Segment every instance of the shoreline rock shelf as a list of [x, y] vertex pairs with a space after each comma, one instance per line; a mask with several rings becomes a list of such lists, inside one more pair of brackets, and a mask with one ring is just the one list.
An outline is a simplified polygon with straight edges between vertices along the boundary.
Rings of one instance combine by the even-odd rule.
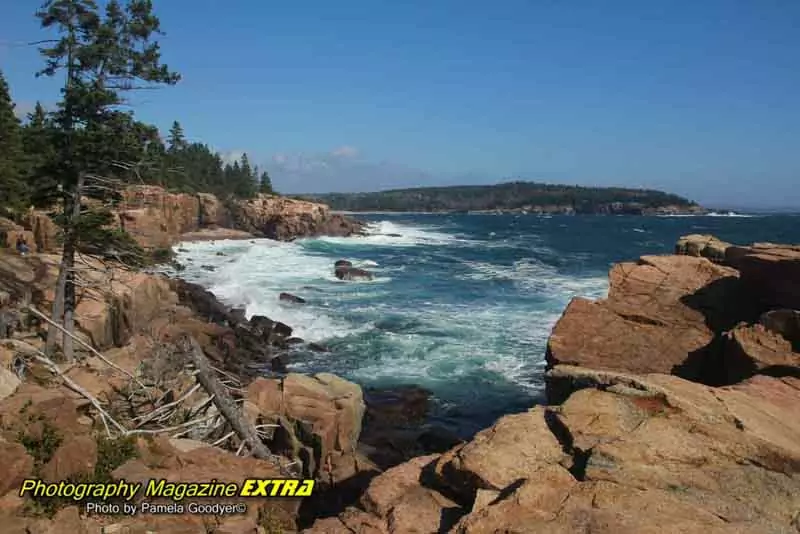
[[[800, 247], [762, 243], [745, 247], [689, 235], [676, 246], [679, 255], [651, 256], [613, 266], [608, 297], [598, 301], [574, 298], [553, 329], [547, 352], [547, 404], [505, 416], [467, 441], [424, 427], [429, 393], [415, 386], [375, 392], [326, 372], [311, 376], [286, 372], [287, 349], [302, 343], [289, 325], [226, 307], [201, 286], [115, 267], [113, 281], [97, 276], [94, 288], [82, 290], [77, 313], [77, 334], [126, 371], [160, 377], [164, 403], [192, 394], [190, 373], [173, 363], [173, 342], [188, 334], [195, 338], [211, 364], [239, 383], [241, 412], [248, 424], [264, 430], [262, 441], [272, 452], [318, 480], [318, 494], [311, 499], [266, 501], [242, 516], [205, 525], [200, 516], [83, 517], [75, 504], [62, 504], [53, 519], [31, 515], [25, 500], [15, 497], [21, 478], [38, 474], [49, 477], [90, 476], [95, 466], [107, 462], [101, 428], [84, 401], [33, 364], [21, 377], [15, 365], [22, 351], [41, 347], [43, 326], [26, 314], [23, 301], [48, 310], [59, 257], [40, 253], [22, 257], [0, 250], [0, 304], [11, 319], [0, 348], [0, 455], [3, 459], [0, 516], [4, 531], [99, 532], [102, 524], [138, 532], [255, 531], [264, 517], [272, 517], [284, 532], [331, 533], [347, 532], [475, 534], [489, 532], [635, 532], [742, 533], [800, 531], [800, 289]], [[242, 457], [210, 445], [223, 436], [203, 437], [199, 431], [179, 437], [132, 440], [107, 476], [135, 480], [155, 478], [239, 481], [250, 476], [281, 476], [270, 462]], [[119, 391], [127, 383], [90, 353], [84, 353], [79, 363], [65, 371], [71, 379], [117, 410], [123, 406]], [[20, 434], [42, 428], [59, 438], [46, 458], [19, 441]], [[355, 269], [350, 261], [340, 260], [333, 270]]]
[[415, 531], [472, 534], [492, 532], [633, 532], [729, 533], [800, 532], [800, 388], [800, 300], [796, 285], [800, 280], [800, 247], [766, 244], [742, 247], [726, 244], [710, 236], [687, 236], [675, 247], [679, 255], [645, 256], [637, 262], [617, 264], [611, 271], [609, 297], [598, 301], [574, 298], [552, 331], [547, 352], [547, 405], [504, 417], [469, 441], [440, 454], [420, 457], [391, 468], [374, 478], [358, 500], [335, 517], [320, 519], [303, 533], [356, 532], [399, 533]]

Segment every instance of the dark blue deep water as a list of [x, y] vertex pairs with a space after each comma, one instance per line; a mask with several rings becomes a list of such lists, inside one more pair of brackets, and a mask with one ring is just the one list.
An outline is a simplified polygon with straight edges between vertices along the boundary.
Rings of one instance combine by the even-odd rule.
[[[615, 262], [633, 260], [644, 254], [670, 253], [679, 235], [707, 232], [740, 245], [760, 241], [800, 243], [800, 216], [716, 216], [688, 217], [582, 216], [372, 214], [358, 217], [371, 223], [369, 236], [357, 238], [322, 238], [280, 244], [265, 240], [183, 244], [178, 259], [188, 267], [183, 277], [201, 283], [231, 305], [246, 305], [248, 314], [262, 314], [287, 323], [305, 340], [324, 343], [333, 350], [328, 354], [297, 354], [290, 369], [306, 372], [330, 371], [367, 386], [420, 385], [435, 392], [435, 419], [466, 435], [486, 426], [502, 414], [524, 410], [542, 399], [545, 344], [551, 328], [573, 296], [600, 297], [606, 294], [608, 269]], [[345, 258], [377, 274], [372, 282], [342, 282], [333, 277], [333, 262]], [[277, 301], [282, 290], [307, 298], [306, 306], [288, 305]], [[213, 273], [200, 269], [199, 265], [216, 265]]]

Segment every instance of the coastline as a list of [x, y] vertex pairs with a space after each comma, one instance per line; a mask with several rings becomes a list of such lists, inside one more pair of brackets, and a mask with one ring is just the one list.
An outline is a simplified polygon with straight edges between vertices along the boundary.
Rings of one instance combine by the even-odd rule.
[[184, 233], [178, 236], [176, 246], [183, 242], [196, 242], [205, 241], [228, 240], [242, 240], [255, 239], [258, 237], [249, 232], [230, 228], [204, 228], [196, 231]]
[[[224, 305], [205, 288], [174, 279], [122, 271], [98, 307], [86, 299], [78, 311], [80, 332], [98, 348], [131, 371], [163, 353], [152, 351], [189, 332], [198, 339], [209, 359], [242, 382], [243, 412], [256, 423], [278, 424], [292, 439], [264, 438], [269, 448], [320, 481], [318, 496], [303, 503], [286, 501], [273, 511], [302, 530], [313, 534], [358, 529], [357, 525], [371, 525], [380, 532], [401, 532], [422, 520], [429, 531], [480, 532], [530, 524], [531, 517], [551, 516], [551, 523], [531, 526], [545, 533], [556, 524], [570, 530], [584, 513], [601, 518], [626, 511], [636, 530], [671, 522], [690, 532], [698, 518], [726, 513], [737, 528], [770, 528], [792, 521], [786, 499], [761, 503], [749, 498], [778, 483], [786, 495], [800, 494], [795, 482], [772, 478], [761, 454], [748, 452], [753, 439], [781, 466], [799, 459], [800, 430], [785, 409], [796, 404], [800, 385], [791, 375], [774, 377], [774, 366], [800, 367], [790, 346], [760, 329], [757, 314], [730, 302], [743, 302], [744, 295], [759, 295], [758, 312], [771, 318], [784, 307], [800, 309], [797, 269], [800, 249], [773, 245], [738, 247], [703, 236], [686, 236], [675, 253], [615, 265], [610, 274], [609, 298], [593, 301], [577, 298], [567, 307], [549, 337], [546, 402], [523, 413], [504, 416], [465, 443], [449, 435], [413, 430], [427, 394], [423, 390], [369, 391], [331, 374], [286, 373], [283, 367], [294, 327], [259, 316], [244, 318], [241, 311]], [[233, 456], [234, 441], [212, 447], [196, 435], [162, 441], [164, 459], [187, 464], [194, 479], [247, 477], [257, 468], [268, 478], [267, 462]], [[11, 394], [0, 399], [0, 416], [11, 414], [30, 399], [39, 414], [41, 399], [60, 399], [59, 418], [67, 422], [78, 411], [75, 394], [18, 379]], [[53, 269], [58, 257], [37, 254], [25, 259], [3, 253], [1, 279], [33, 284], [37, 298], [44, 299], [53, 274], [37, 282], [29, 275], [40, 261]], [[730, 467], [725, 457], [709, 453], [701, 472], [715, 482], [711, 500], [701, 500], [690, 474], [697, 472], [696, 459], [683, 457], [692, 444], [685, 429], [700, 428], [702, 451], [734, 450], [740, 455]], [[69, 373], [99, 395], [120, 382], [83, 366]], [[178, 477], [177, 471], [154, 471], [129, 458], [112, 477]], [[665, 480], [642, 469], [637, 454], [655, 448], [669, 466]], [[198, 233], [201, 241], [256, 237], [213, 229]], [[748, 325], [728, 330], [710, 328], [721, 320], [707, 315], [714, 310], [731, 310], [723, 325], [744, 321]], [[92, 428], [64, 427], [62, 431], [86, 446]], [[182, 370], [172, 398], [181, 397], [192, 388], [192, 378]], [[165, 518], [135, 518], [126, 523], [165, 529]], [[17, 340], [35, 347], [37, 336], [25, 332], [8, 346], [27, 351]], [[660, 359], [650, 358], [642, 368], [637, 352], [652, 346]], [[644, 513], [656, 502], [666, 502], [677, 512]], [[688, 354], [705, 355], [702, 365], [681, 365]], [[576, 509], [548, 507], [567, 498], [578, 504]], [[583, 495], [599, 495], [607, 503], [597, 509]], [[302, 421], [310, 425], [310, 437], [291, 429]], [[723, 484], [727, 475], [741, 482], [742, 492]], [[537, 491], [554, 492], [545, 501], [526, 498]], [[10, 452], [24, 464], [27, 452], [15, 446]], [[779, 347], [777, 354], [759, 352], [758, 346]], [[733, 501], [744, 507], [742, 515], [731, 514]], [[687, 489], [677, 493], [669, 488], [677, 480]], [[13, 516], [27, 524], [48, 520]], [[722, 347], [722, 353], [699, 351], [705, 347]], [[612, 490], [597, 482], [612, 479]], [[764, 422], [785, 421], [780, 429]], [[184, 526], [194, 524], [192, 517], [183, 517]], [[628, 429], [632, 420], [642, 432]], [[218, 472], [202, 465], [222, 466]], [[664, 348], [654, 343], [668, 338]], [[11, 302], [20, 297], [9, 290]]]

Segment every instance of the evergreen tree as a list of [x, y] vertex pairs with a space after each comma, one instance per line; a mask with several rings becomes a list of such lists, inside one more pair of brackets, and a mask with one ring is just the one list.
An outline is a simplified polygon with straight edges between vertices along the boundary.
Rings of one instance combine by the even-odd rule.
[[20, 122], [14, 112], [15, 106], [10, 96], [8, 85], [1, 71], [0, 74], [0, 198], [4, 200], [4, 207], [8, 210], [4, 215], [11, 215], [26, 207], [28, 194], [24, 174], [24, 157]]
[[[160, 62], [160, 46], [151, 39], [161, 33], [159, 19], [153, 14], [151, 0], [129, 0], [124, 7], [116, 0], [109, 0], [102, 15], [95, 0], [48, 0], [37, 13], [43, 28], [57, 31], [61, 35], [53, 46], [39, 49], [45, 60], [45, 67], [40, 74], [52, 76], [63, 70], [66, 77], [56, 121], [61, 137], [58, 141], [60, 156], [56, 175], [64, 192], [64, 242], [62, 259], [52, 318], [63, 323], [68, 332], [74, 331], [75, 288], [74, 281], [74, 257], [80, 241], [79, 229], [87, 230], [81, 222], [81, 197], [86, 176], [112, 176], [119, 168], [113, 152], [107, 149], [127, 119], [116, 108], [123, 103], [122, 92], [137, 88], [137, 84], [175, 84], [180, 78]], [[68, 360], [72, 359], [72, 340], [64, 335], [63, 349]], [[56, 330], [51, 328], [47, 349], [53, 349]]]
[[168, 140], [169, 148], [168, 150], [171, 155], [181, 151], [185, 150], [188, 145], [184, 136], [184, 132], [182, 127], [178, 121], [174, 121], [170, 130]]
[[51, 208], [58, 199], [58, 182], [53, 173], [53, 169], [56, 159], [55, 134], [53, 122], [41, 103], [37, 102], [33, 112], [28, 114], [27, 121], [22, 130], [23, 142], [26, 159], [26, 171], [31, 197], [31, 202], [35, 207]]
[[248, 177], [252, 177], [253, 173], [249, 161], [249, 159], [246, 153], [243, 153], [241, 160], [240, 170], [242, 175], [241, 178]]
[[263, 171], [259, 179], [259, 192], [263, 194], [274, 194], [274, 192], [272, 184], [271, 179], [266, 171]]

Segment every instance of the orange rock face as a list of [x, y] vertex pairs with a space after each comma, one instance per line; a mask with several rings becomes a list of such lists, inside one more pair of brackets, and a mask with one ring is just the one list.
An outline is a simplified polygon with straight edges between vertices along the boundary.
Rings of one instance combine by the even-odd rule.
[[704, 354], [715, 336], [715, 328], [722, 328], [733, 320], [728, 316], [736, 307], [738, 272], [731, 268], [717, 265], [704, 258], [683, 256], [645, 256], [637, 263], [620, 263], [611, 270], [608, 298], [595, 302], [578, 297], [571, 302], [554, 328], [548, 344], [547, 358], [549, 367], [561, 364], [575, 365], [601, 370], [616, 370], [638, 374], [655, 373], [677, 374], [690, 379], [701, 379]]
[[[610, 374], [605, 381], [577, 391], [560, 407], [538, 407], [526, 413], [507, 416], [469, 442], [439, 457], [421, 457], [391, 469], [374, 479], [358, 505], [335, 518], [320, 520], [306, 533], [350, 531], [391, 533], [418, 532], [488, 533], [492, 532], [561, 533], [589, 531], [601, 533], [673, 532], [706, 533], [792, 532], [800, 502], [800, 419], [792, 415], [800, 396], [800, 380], [758, 376], [734, 387], [714, 388], [666, 375], [627, 376]], [[419, 510], [417, 517], [404, 513], [407, 503]]]
[[748, 247], [729, 247], [726, 251], [726, 262], [738, 269], [741, 273], [742, 282], [766, 309], [777, 308], [800, 309], [800, 245], [782, 245], [767, 243], [758, 243]]

